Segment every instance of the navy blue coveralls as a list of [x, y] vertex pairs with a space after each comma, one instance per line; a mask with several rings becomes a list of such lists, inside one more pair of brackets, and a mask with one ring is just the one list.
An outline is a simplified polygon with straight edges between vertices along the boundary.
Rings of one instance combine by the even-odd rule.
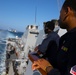
[[[76, 65], [76, 28], [73, 29], [69, 31], [60, 38], [60, 42], [59, 42], [59, 49], [58, 49], [57, 57], [56, 58], [57, 58], [57, 68], [61, 74], [59, 74], [59, 75], [72, 75], [70, 74], [70, 70], [72, 66]], [[58, 72], [58, 71], [55, 71], [56, 69], [54, 69], [48, 73], [48, 75], [58, 75], [57, 73], [55, 74], [55, 72]], [[54, 73], [54, 74], [53, 74]]]

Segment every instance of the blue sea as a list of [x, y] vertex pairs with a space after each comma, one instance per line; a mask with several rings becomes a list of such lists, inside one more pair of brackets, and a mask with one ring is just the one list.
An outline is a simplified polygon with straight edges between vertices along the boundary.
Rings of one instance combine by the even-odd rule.
[[9, 38], [15, 38], [16, 36], [21, 37], [23, 34], [23, 32], [10, 32], [6, 30], [0, 30], [0, 75], [1, 75], [2, 71], [5, 70], [5, 65], [6, 53], [6, 39]]

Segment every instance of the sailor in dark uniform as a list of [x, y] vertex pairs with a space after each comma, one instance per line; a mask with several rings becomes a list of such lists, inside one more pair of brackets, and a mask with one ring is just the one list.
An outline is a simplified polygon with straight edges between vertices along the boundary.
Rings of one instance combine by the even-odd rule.
[[[74, 28], [72, 29], [66, 33], [62, 38], [61, 36], [59, 47], [59, 51], [57, 57], [57, 64], [58, 68], [62, 73], [62, 75], [65, 74], [63, 75], [69, 75], [68, 72], [70, 72], [70, 68], [76, 64], [76, 59], [75, 61], [76, 53], [76, 28]], [[66, 73], [67, 73], [68, 74], [66, 74]]]
[[[58, 20], [52, 19], [51, 21], [44, 22], [44, 31], [46, 35], [46, 38], [45, 39], [43, 39], [42, 43], [40, 44], [35, 48], [35, 51], [37, 51], [37, 52], [40, 55], [41, 58], [44, 58], [47, 59], [55, 67], [56, 66], [56, 54], [57, 54], [58, 46], [59, 46], [59, 38], [60, 38], [59, 35], [56, 32], [53, 31], [55, 27], [55, 25], [57, 25], [58, 24]], [[38, 51], [37, 50], [38, 50]]]

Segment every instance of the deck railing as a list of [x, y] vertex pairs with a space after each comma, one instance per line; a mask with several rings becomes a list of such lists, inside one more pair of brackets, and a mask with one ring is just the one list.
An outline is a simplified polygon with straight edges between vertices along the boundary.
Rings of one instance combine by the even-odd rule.
[[[28, 56], [32, 63], [40, 58], [37, 57], [37, 56], [30, 54]], [[47, 75], [47, 73], [43, 70], [41, 68], [38, 69], [39, 71], [42, 75]]]

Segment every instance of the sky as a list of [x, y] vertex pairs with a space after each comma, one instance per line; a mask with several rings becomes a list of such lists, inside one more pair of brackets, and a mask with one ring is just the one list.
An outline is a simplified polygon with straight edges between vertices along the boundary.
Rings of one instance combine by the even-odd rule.
[[[28, 26], [26, 25], [38, 25], [40, 30], [43, 29], [43, 22], [49, 21], [53, 19], [58, 19], [59, 17], [61, 7], [64, 1], [65, 0], [0, 0], [0, 29], [10, 29], [12, 28], [17, 30], [20, 31], [24, 32], [26, 27]], [[36, 13], [36, 17], [35, 15]]]

